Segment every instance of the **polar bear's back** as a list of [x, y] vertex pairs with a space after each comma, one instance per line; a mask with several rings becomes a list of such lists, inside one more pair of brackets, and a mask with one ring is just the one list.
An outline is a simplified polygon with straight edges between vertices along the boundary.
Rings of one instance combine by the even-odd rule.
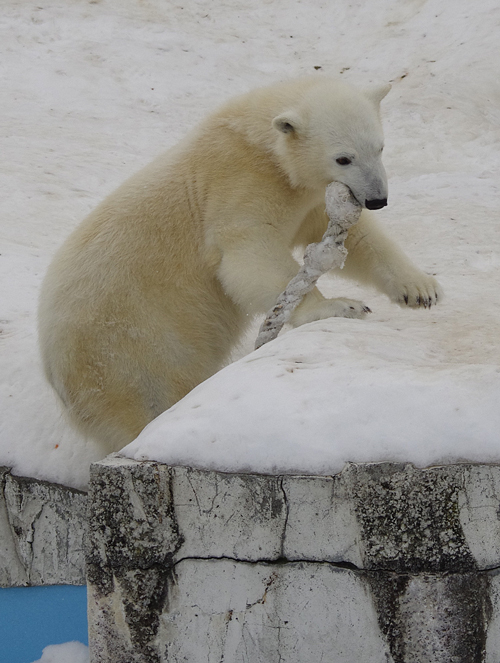
[[116, 450], [135, 437], [150, 420], [169, 407], [219, 368], [240, 331], [242, 315], [224, 293], [216, 277], [217, 255], [204, 242], [203, 214], [199, 200], [203, 200], [202, 183], [183, 166], [184, 151], [174, 149], [130, 179], [98, 206], [71, 235], [56, 254], [43, 283], [39, 311], [39, 336], [46, 375], [79, 427], [93, 437], [103, 440], [108, 450]]

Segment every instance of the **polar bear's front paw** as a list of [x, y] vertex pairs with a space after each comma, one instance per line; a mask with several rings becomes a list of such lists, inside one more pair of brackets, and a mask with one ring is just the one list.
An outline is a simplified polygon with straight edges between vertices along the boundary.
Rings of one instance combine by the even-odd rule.
[[333, 299], [327, 300], [321, 305], [325, 310], [325, 315], [321, 317], [341, 317], [363, 319], [366, 315], [366, 314], [371, 312], [371, 309], [360, 301], [343, 298], [337, 298]]
[[314, 321], [332, 317], [340, 317], [361, 319], [372, 311], [360, 301], [343, 298], [337, 298], [335, 299], [327, 299], [320, 302], [316, 302], [313, 306], [307, 305], [298, 307], [293, 313], [291, 317], [291, 324], [295, 327]]
[[441, 288], [436, 279], [421, 272], [419, 272], [407, 280], [403, 280], [393, 286], [390, 296], [393, 301], [404, 307], [408, 306], [414, 308], [431, 308], [432, 305], [436, 305], [443, 297], [443, 293]]

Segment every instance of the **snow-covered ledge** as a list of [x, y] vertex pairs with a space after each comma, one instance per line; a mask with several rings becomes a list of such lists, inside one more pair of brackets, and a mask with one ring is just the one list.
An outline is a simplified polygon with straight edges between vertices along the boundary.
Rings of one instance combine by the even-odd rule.
[[500, 465], [459, 464], [420, 470], [409, 464], [349, 464], [336, 476], [234, 474], [175, 467], [152, 461], [139, 462], [117, 455], [93, 465], [89, 498], [89, 533], [87, 550], [91, 663], [208, 663], [226, 661], [233, 663], [307, 663], [326, 660], [338, 663], [497, 663], [500, 646]]

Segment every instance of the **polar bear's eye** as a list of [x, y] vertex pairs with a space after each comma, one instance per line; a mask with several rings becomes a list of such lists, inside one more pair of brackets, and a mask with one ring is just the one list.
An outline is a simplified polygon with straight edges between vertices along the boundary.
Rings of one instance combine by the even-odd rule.
[[341, 158], [337, 158], [336, 161], [338, 164], [343, 166], [351, 164], [351, 159], [350, 159], [347, 157], [339, 157]]

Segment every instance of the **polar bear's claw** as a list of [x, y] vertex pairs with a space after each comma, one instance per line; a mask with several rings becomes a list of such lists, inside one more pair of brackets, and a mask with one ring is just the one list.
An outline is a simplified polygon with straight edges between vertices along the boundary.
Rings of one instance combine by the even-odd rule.
[[435, 306], [442, 297], [442, 293], [438, 284], [432, 277], [427, 277], [419, 283], [412, 283], [411, 285], [400, 287], [399, 290], [392, 299], [401, 306], [405, 307], [430, 309], [434, 304]]
[[390, 298], [394, 302], [404, 308], [408, 307], [413, 308], [422, 308], [429, 309], [443, 299], [442, 289], [434, 277], [423, 272], [412, 266], [407, 266], [406, 270], [401, 270], [401, 274], [398, 279], [394, 278], [394, 274], [383, 283], [382, 289]]

